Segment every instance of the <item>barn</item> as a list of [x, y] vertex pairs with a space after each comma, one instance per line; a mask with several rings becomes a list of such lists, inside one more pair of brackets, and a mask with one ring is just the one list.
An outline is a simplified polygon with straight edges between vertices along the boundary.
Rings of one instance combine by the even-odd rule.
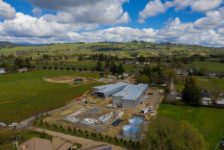
[[113, 94], [112, 98], [113, 102], [113, 104], [124, 107], [129, 108], [134, 108], [140, 103], [144, 101], [145, 95], [147, 91], [148, 87], [148, 85], [146, 84], [140, 84], [136, 85], [132, 84], [128, 84], [124, 89], [117, 93]]
[[111, 96], [115, 93], [116, 93], [120, 91], [128, 85], [127, 83], [123, 82], [117, 82], [119, 83], [105, 85], [101, 86], [94, 87], [93, 90], [93, 94], [100, 97], [107, 97]]

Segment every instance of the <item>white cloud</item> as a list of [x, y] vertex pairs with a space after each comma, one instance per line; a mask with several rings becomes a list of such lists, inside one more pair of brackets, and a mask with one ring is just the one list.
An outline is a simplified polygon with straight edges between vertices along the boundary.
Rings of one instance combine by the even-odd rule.
[[130, 41], [133, 40], [141, 40], [154, 42], [155, 40], [156, 33], [157, 31], [150, 28], [148, 29], [138, 29], [127, 27], [113, 27], [115, 28], [110, 28], [102, 30], [93, 31], [89, 32], [83, 32], [79, 34], [71, 34], [70, 37], [72, 40], [77, 41], [94, 42], [105, 41], [124, 42]]
[[[84, 31], [80, 32], [82, 28], [77, 26], [75, 27], [71, 24], [64, 24], [53, 22], [49, 22], [42, 18], [38, 18], [22, 14], [23, 13], [17, 13], [15, 19], [11, 20], [6, 20], [2, 23], [0, 23], [0, 39], [5, 40], [16, 42], [20, 42], [45, 43], [74, 42], [94, 42], [107, 41], [124, 42], [134, 40], [140, 40], [154, 42], [170, 42], [188, 44], [192, 44], [208, 46], [213, 46], [217, 47], [224, 46], [224, 25], [223, 21], [219, 22], [219, 21], [214, 22], [212, 26], [206, 24], [206, 20], [211, 18], [213, 14], [222, 17], [224, 13], [222, 13], [223, 9], [221, 8], [220, 10], [208, 12], [205, 17], [194, 22], [188, 23], [184, 23], [178, 18], [177, 18], [170, 22], [163, 28], [157, 30], [150, 28], [146, 28], [142, 29], [127, 27], [113, 27], [104, 29]], [[205, 24], [208, 28], [204, 28]]]
[[205, 12], [216, 9], [217, 8], [224, 2], [223, 0], [177, 0], [167, 1], [163, 3], [159, 0], [150, 1], [152, 0], [150, 0], [146, 6], [145, 6], [144, 10], [139, 13], [139, 20], [140, 22], [144, 22], [144, 20], [150, 17], [155, 16], [161, 13], [165, 13], [169, 8], [174, 7], [177, 11], [183, 9], [187, 7], [189, 7], [194, 11], [201, 12]]
[[42, 14], [42, 9], [36, 7], [34, 8], [33, 8], [32, 12], [34, 16], [40, 17]]
[[62, 0], [64, 1], [58, 0], [37, 0], [39, 1], [34, 0], [30, 0], [33, 4], [33, 5], [43, 9], [47, 9], [54, 10], [58, 12], [56, 15], [47, 15], [44, 17], [48, 20], [55, 20], [59, 22], [66, 23], [74, 23], [95, 24], [111, 24], [126, 23], [129, 21], [129, 17], [128, 12], [124, 11], [122, 7], [124, 3], [128, 2], [128, 0]]
[[222, 0], [199, 0], [195, 1], [192, 5], [192, 9], [196, 11], [198, 11], [205, 12], [216, 8], [224, 1]]
[[146, 18], [150, 17], [155, 16], [160, 13], [164, 13], [166, 10], [167, 9], [164, 4], [161, 4], [163, 3], [159, 0], [154, 0], [156, 1], [150, 1], [146, 6], [144, 10], [140, 12], [139, 17], [140, 15], [139, 22], [142, 23], [143, 23]]
[[[54, 0], [64, 6], [55, 5], [51, 6], [46, 6], [36, 5], [37, 8], [44, 9], [52, 9], [60, 11], [56, 15], [48, 14], [41, 16], [36, 15], [32, 16], [18, 12], [11, 17], [11, 19], [6, 19], [0, 23], [0, 39], [8, 41], [17, 42], [46, 43], [73, 42], [77, 42], [81, 41], [90, 42], [109, 41], [124, 42], [134, 40], [140, 40], [154, 42], [169, 42], [210, 46], [224, 46], [224, 7], [213, 10], [207, 11], [203, 17], [193, 22], [184, 23], [178, 18], [174, 19], [165, 26], [160, 29], [146, 28], [142, 29], [118, 26], [116, 27], [110, 27], [106, 26], [105, 29], [99, 29], [100, 25], [105, 24], [123, 23], [129, 19], [128, 13], [125, 12], [121, 7], [124, 2], [128, 0], [96, 0], [91, 1], [83, 0], [83, 4], [81, 1], [65, 0], [66, 4], [62, 4], [62, 0]], [[164, 5], [160, 0], [156, 0], [154, 4], [146, 7], [153, 12], [149, 12], [142, 12], [142, 17], [143, 20], [150, 16], [156, 15], [157, 13], [165, 12], [167, 8], [174, 7], [177, 9], [182, 9], [189, 5], [193, 6], [193, 0], [177, 0], [166, 2]], [[50, 4], [51, 0], [45, 0], [46, 4]], [[94, 6], [91, 11], [86, 9], [91, 7], [89, 5]], [[38, 0], [39, 4], [42, 1], [44, 5], [44, 0]], [[104, 5], [107, 4], [108, 8], [101, 8], [106, 6]], [[162, 8], [158, 10], [154, 9], [157, 7]], [[40, 10], [33, 10], [34, 13]], [[93, 1], [97, 2], [97, 6]], [[119, 4], [112, 4], [116, 2]], [[74, 10], [71, 8], [78, 8]], [[144, 15], [146, 13], [149, 15]], [[156, 11], [156, 13], [152, 13]]]
[[5, 19], [10, 19], [14, 18], [16, 10], [15, 12], [15, 10], [12, 6], [11, 8], [11, 5], [7, 3], [2, 0], [0, 0], [0, 17], [3, 17]]

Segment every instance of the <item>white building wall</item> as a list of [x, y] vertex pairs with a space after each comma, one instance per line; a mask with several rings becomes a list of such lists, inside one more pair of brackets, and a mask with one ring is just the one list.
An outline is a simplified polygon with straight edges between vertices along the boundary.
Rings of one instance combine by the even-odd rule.
[[138, 104], [139, 103], [135, 100], [122, 100], [122, 106], [128, 108], [135, 108]]
[[114, 95], [112, 99], [113, 103], [114, 104], [118, 106], [122, 106], [122, 97], [116, 97]]

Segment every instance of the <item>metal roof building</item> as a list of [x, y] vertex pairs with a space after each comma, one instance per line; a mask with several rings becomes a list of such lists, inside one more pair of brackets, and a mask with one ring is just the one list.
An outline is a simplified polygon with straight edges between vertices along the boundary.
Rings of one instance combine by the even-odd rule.
[[119, 92], [120, 91], [128, 85], [128, 84], [123, 82], [119, 82], [115, 84], [111, 84], [102, 86], [98, 86], [93, 88], [93, 94], [98, 96], [101, 97], [107, 97], [111, 96], [115, 93]]
[[146, 92], [148, 88], [148, 85], [146, 84], [137, 84], [139, 85], [128, 84], [124, 89], [117, 93], [113, 94], [112, 98], [113, 100], [113, 104], [124, 107], [133, 108], [135, 107], [144, 100]]

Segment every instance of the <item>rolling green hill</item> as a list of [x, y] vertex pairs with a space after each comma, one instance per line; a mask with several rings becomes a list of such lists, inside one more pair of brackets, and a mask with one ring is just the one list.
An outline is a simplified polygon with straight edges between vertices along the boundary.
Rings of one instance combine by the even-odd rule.
[[16, 44], [10, 42], [4, 41], [0, 41], [0, 48], [11, 48], [17, 46]]
[[187, 56], [195, 54], [208, 55], [206, 54], [216, 53], [216, 51], [220, 53], [223, 53], [223, 48], [211, 48], [199, 46], [184, 45], [176, 44], [168, 44], [170, 43], [163, 44], [159, 44], [147, 42], [138, 42], [116, 43], [112, 43], [102, 42], [100, 43], [70, 43], [58, 44], [54, 44], [39, 46], [21, 46], [10, 48], [5, 48], [1, 49], [0, 54], [15, 54], [18, 52], [22, 52], [26, 56], [36, 56], [45, 54], [54, 55], [68, 55], [87, 54], [104, 53], [108, 53], [112, 55], [117, 55], [120, 57], [144, 56], [149, 56], [166, 55], [170, 56], [171, 55], [183, 55]]

